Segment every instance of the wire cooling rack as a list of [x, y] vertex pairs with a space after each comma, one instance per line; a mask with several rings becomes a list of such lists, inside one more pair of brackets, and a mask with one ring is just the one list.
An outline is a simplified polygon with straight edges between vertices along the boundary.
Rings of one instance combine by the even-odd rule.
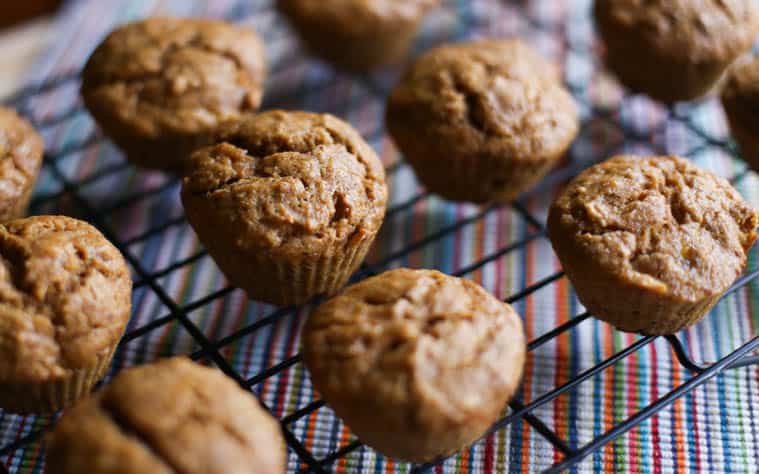
[[[589, 165], [622, 150], [663, 154], [675, 152], [698, 161], [706, 150], [720, 154], [719, 171], [730, 171], [729, 180], [737, 186], [752, 176], [740, 162], [731, 159], [737, 152], [724, 133], [714, 133], [698, 112], [705, 104], [681, 105], [667, 109], [621, 92], [608, 77], [598, 79], [593, 71], [601, 70], [587, 7], [571, 9], [561, 2], [446, 2], [427, 24], [417, 46], [420, 51], [442, 41], [457, 41], [482, 36], [520, 36], [564, 66], [565, 82], [580, 106], [582, 119], [581, 135], [566, 159], [543, 182], [511, 205], [470, 206], [446, 203], [422, 191], [384, 133], [383, 103], [398, 74], [393, 70], [373, 76], [345, 76], [305, 57], [268, 2], [239, 2], [224, 18], [255, 25], [269, 48], [271, 71], [264, 106], [327, 111], [351, 120], [384, 158], [391, 187], [391, 203], [375, 251], [355, 276], [354, 280], [400, 265], [433, 267], [478, 280], [526, 315], [539, 311], [538, 301], [568, 284], [550, 252], [545, 236], [545, 209], [557, 187]], [[432, 465], [406, 465], [384, 460], [356, 440], [312, 391], [296, 350], [300, 325], [313, 304], [300, 308], [275, 308], [246, 300], [241, 291], [229, 287], [188, 227], [178, 200], [178, 179], [133, 169], [96, 129], [75, 98], [79, 72], [74, 71], [25, 87], [7, 102], [24, 113], [56, 148], [47, 150], [38, 191], [31, 207], [34, 213], [62, 213], [82, 217], [97, 226], [122, 251], [132, 269], [135, 282], [134, 313], [108, 379], [122, 368], [174, 354], [185, 354], [216, 367], [261, 398], [264, 406], [280, 419], [290, 451], [290, 471], [372, 470], [381, 463], [399, 471], [424, 472], [432, 469], [463, 470], [462, 459], [475, 456], [474, 451]], [[511, 470], [534, 468], [514, 454], [515, 446], [536, 440], [548, 444], [549, 459], [541, 468], [554, 473], [577, 465], [609, 444], [720, 373], [758, 363], [759, 337], [749, 330], [748, 339], [718, 355], [716, 362], [695, 361], [683, 335], [663, 338], [622, 335], [592, 319], [570, 294], [567, 312], [578, 310], [540, 332], [528, 329], [531, 358], [546, 347], [572, 343], [576, 353], [585, 342], [579, 327], [590, 322], [625, 343], [579, 370], [577, 364], [566, 374], [557, 374], [546, 390], [530, 395], [523, 389], [488, 434], [489, 439], [518, 424], [524, 427], [508, 436]], [[543, 409], [648, 349], [657, 348], [670, 356], [672, 369], [684, 372], [669, 390], [638, 403], [637, 409], [581, 440], [568, 441], [565, 428], [540, 416]], [[23, 417], [0, 413], [0, 472], [39, 472], [42, 468], [42, 438], [57, 417]], [[749, 285], [759, 273], [751, 258], [750, 270], [724, 296], [753, 291]], [[527, 275], [525, 260], [537, 254], [549, 262], [551, 270]], [[751, 318], [752, 306], [739, 306], [732, 318]], [[524, 385], [538, 385], [529, 369]], [[616, 469], [601, 463], [594, 470]]]

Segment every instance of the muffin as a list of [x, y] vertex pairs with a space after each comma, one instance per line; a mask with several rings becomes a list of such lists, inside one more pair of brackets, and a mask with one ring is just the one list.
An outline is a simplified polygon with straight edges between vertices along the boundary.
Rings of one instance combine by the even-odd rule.
[[737, 57], [750, 48], [759, 29], [759, 12], [752, 0], [595, 0], [594, 12], [597, 29], [606, 49], [606, 64], [624, 86], [633, 91], [646, 94], [657, 100], [667, 103], [696, 99], [707, 93], [722, 75], [725, 70]]
[[590, 168], [581, 174], [560, 194], [550, 210], [548, 221], [548, 233], [555, 251], [581, 302], [592, 314], [624, 331], [653, 335], [672, 334], [698, 321], [711, 309], [744, 269], [748, 252], [755, 240], [759, 216], [726, 181], [698, 168], [682, 158], [672, 156], [658, 157], [617, 156]]
[[473, 282], [429, 270], [396, 269], [358, 283], [320, 306], [307, 320], [302, 334], [302, 356], [316, 390], [362, 441], [387, 456], [414, 462], [428, 462], [450, 454], [473, 443], [496, 421], [520, 381], [525, 359], [526, 347], [521, 319], [510, 306], [500, 301]]
[[738, 143], [743, 158], [754, 170], [759, 170], [759, 129], [756, 125], [759, 119], [759, 59], [753, 57], [750, 61], [746, 61], [731, 68], [721, 95], [722, 102], [732, 134]]
[[0, 107], [0, 222], [19, 218], [25, 215], [42, 162], [44, 147], [42, 139], [29, 122], [20, 117], [15, 111], [4, 107]]
[[256, 399], [218, 371], [198, 365], [184, 358], [173, 358], [122, 372], [105, 388], [78, 404], [64, 415], [48, 439], [47, 470], [49, 474], [87, 473], [92, 474], [169, 474], [174, 473], [197, 474], [235, 474], [239, 473], [280, 474], [285, 472], [286, 449], [278, 422], [262, 408]]
[[577, 110], [572, 97], [559, 83], [558, 71], [531, 48], [519, 40], [486, 40], [438, 47], [421, 56], [405, 74], [390, 96], [386, 116], [387, 128], [398, 147], [415, 171], [420, 182], [430, 191], [450, 200], [480, 203], [491, 201], [509, 202], [540, 180], [566, 151], [579, 131]]
[[278, 305], [301, 304], [321, 293], [333, 293], [342, 287], [366, 255], [384, 218], [387, 190], [382, 164], [371, 148], [350, 125], [331, 115], [274, 110], [248, 117], [224, 131], [218, 144], [196, 151], [192, 156], [188, 174], [182, 181], [182, 200], [188, 220], [209, 253], [232, 284], [245, 290], [250, 298]]
[[83, 221], [61, 216], [37, 216], [0, 224], [0, 408], [15, 413], [51, 413], [68, 406], [89, 392], [94, 384], [104, 376], [116, 346], [122, 336], [130, 315], [132, 284], [127, 266], [119, 251], [93, 227]]
[[196, 149], [211, 143], [213, 134], [221, 124], [238, 119], [241, 114], [257, 109], [261, 101], [266, 68], [264, 48], [253, 30], [218, 21], [184, 18], [157, 17], [127, 24], [110, 33], [91, 55], [83, 71], [81, 93], [85, 104], [100, 127], [126, 154], [129, 160], [142, 167], [180, 172], [190, 153]]
[[439, 4], [439, 0], [278, 0], [277, 4], [280, 11], [286, 16], [306, 47], [314, 54], [338, 67], [353, 71], [362, 72], [399, 62], [408, 55], [412, 42], [426, 13]]

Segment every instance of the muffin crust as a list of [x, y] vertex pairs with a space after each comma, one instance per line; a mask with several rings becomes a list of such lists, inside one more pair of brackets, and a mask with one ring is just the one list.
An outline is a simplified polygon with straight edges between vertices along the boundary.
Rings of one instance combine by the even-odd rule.
[[[54, 404], [53, 400], [35, 400], [34, 390], [57, 381], [64, 382], [94, 367], [104, 370], [124, 330], [130, 315], [132, 282], [122, 255], [93, 227], [79, 220], [61, 216], [40, 216], [11, 221], [0, 226], [0, 406], [16, 412], [53, 411], [61, 406], [44, 407], [43, 403]], [[102, 374], [92, 374], [93, 384]]]
[[440, 46], [423, 55], [405, 74], [389, 99], [387, 113], [387, 126], [394, 140], [416, 172], [418, 179], [430, 190], [450, 200], [479, 202], [512, 200], [544, 176], [571, 144], [579, 129], [576, 106], [570, 95], [559, 83], [558, 70], [520, 40], [486, 40], [477, 42]]
[[[188, 218], [201, 240], [229, 279], [248, 292], [251, 297], [279, 304], [301, 303], [319, 293], [337, 290], [362, 260], [383, 220], [387, 195], [384, 170], [377, 156], [350, 125], [332, 116], [301, 112], [269, 111], [250, 117], [224, 131], [219, 144], [198, 151], [192, 156], [191, 171], [183, 180], [182, 197]], [[310, 288], [299, 288], [297, 271], [304, 272], [318, 271], [322, 276], [303, 276]], [[280, 270], [282, 279], [273, 276]]]
[[413, 39], [425, 14], [439, 4], [439, 0], [277, 0], [278, 8], [286, 15], [306, 46], [316, 55], [339, 67], [353, 71], [365, 71], [401, 61], [408, 53]]
[[623, 330], [658, 335], [673, 333], [699, 320], [719, 299], [721, 295], [743, 271], [749, 250], [755, 241], [759, 216], [728, 183], [678, 157], [649, 157], [617, 156], [585, 171], [564, 190], [551, 208], [548, 227], [552, 243], [583, 304], [596, 316]]
[[755, 125], [759, 119], [759, 59], [754, 57], [731, 68], [722, 92], [721, 98], [732, 133], [739, 145], [742, 157], [754, 170], [759, 169], [759, 128]]
[[660, 101], [667, 102], [695, 99], [708, 92], [724, 71], [738, 56], [750, 48], [759, 30], [759, 11], [751, 0], [595, 0], [595, 17], [599, 32], [607, 47], [607, 64], [625, 86], [636, 92], [643, 92]]
[[42, 139], [29, 122], [22, 118], [14, 111], [4, 107], [0, 107], [0, 222], [23, 217], [26, 212], [33, 189], [42, 163], [44, 147]]
[[465, 447], [481, 436], [497, 418], [519, 383], [525, 357], [525, 339], [520, 318], [509, 305], [499, 301], [473, 282], [448, 276], [436, 271], [397, 269], [360, 282], [322, 305], [309, 317], [302, 336], [303, 360], [311, 375], [315, 388], [361, 440], [386, 455], [414, 462], [430, 461]]
[[277, 474], [285, 472], [286, 449], [277, 421], [262, 409], [255, 399], [218, 371], [197, 365], [184, 358], [173, 358], [153, 364], [127, 370], [118, 375], [112, 383], [68, 412], [60, 421], [49, 438], [47, 464], [50, 474], [65, 474], [76, 472], [96, 474], [180, 473], [193, 474], [227, 474], [249, 472], [260, 474]]
[[238, 118], [243, 113], [255, 110], [260, 105], [266, 69], [264, 48], [253, 30], [221, 22], [201, 19], [158, 17], [124, 25], [112, 32], [95, 50], [84, 68], [81, 91], [85, 104], [107, 135], [127, 153], [129, 159], [143, 167], [179, 171], [193, 150], [210, 143], [214, 133], [220, 125]]

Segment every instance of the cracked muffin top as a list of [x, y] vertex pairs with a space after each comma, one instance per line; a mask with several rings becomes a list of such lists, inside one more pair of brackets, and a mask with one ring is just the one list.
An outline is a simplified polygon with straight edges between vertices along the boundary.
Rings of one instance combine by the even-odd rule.
[[677, 62], [707, 63], [711, 61], [735, 58], [751, 45], [759, 29], [759, 11], [752, 0], [595, 0], [595, 17], [600, 29], [609, 33], [604, 35], [608, 42], [616, 38], [627, 43], [638, 44], [641, 50], [652, 50]]
[[29, 122], [22, 118], [14, 111], [4, 107], [0, 107], [0, 215], [4, 208], [3, 203], [18, 198], [29, 190], [33, 185], [42, 162], [44, 145], [42, 139]]
[[442, 148], [463, 154], [475, 151], [504, 156], [516, 160], [542, 159], [565, 149], [577, 133], [577, 109], [571, 96], [560, 84], [558, 70], [529, 46], [518, 40], [485, 40], [469, 43], [446, 45], [431, 50], [418, 59], [393, 91], [388, 102], [388, 126], [394, 136], [410, 133], [426, 136], [432, 143], [439, 143]]
[[755, 230], [759, 222], [759, 214], [748, 205], [728, 182], [696, 167], [686, 160], [675, 156], [653, 157], [617, 156], [592, 167], [581, 174], [563, 191], [549, 212], [549, 235], [578, 253], [579, 259], [590, 259], [606, 272], [630, 283], [687, 302], [694, 302], [724, 292], [741, 273], [748, 253], [757, 236]]
[[214, 129], [218, 124], [235, 119], [243, 112], [254, 110], [260, 105], [266, 68], [264, 48], [253, 30], [218, 21], [184, 18], [156, 17], [124, 25], [109, 34], [91, 55], [82, 73], [82, 95], [86, 103], [100, 121], [114, 122], [133, 129], [133, 133], [147, 137], [155, 137], [164, 133], [177, 134], [191, 134]]
[[89, 366], [96, 357], [113, 348], [122, 335], [130, 314], [132, 284], [127, 266], [119, 251], [94, 228], [85, 222], [62, 216], [40, 216], [11, 221], [0, 226], [0, 381], [40, 381], [64, 377], [69, 371]]
[[191, 158], [188, 175], [183, 179], [182, 200], [188, 213], [207, 217], [209, 225], [216, 225], [220, 232], [232, 232], [234, 245], [243, 249], [264, 249], [299, 250], [331, 248], [335, 243], [346, 243], [359, 234], [376, 232], [384, 216], [387, 191], [383, 166], [371, 148], [349, 124], [330, 115], [276, 110], [250, 116], [222, 131], [218, 144], [196, 151]]
[[251, 394], [246, 392], [219, 371], [198, 365], [184, 358], [174, 358], [123, 371], [107, 386], [66, 413], [61, 419], [49, 439], [47, 466], [51, 474], [88, 473], [95, 474], [180, 473], [227, 474], [249, 472], [261, 474], [284, 474], [286, 450], [278, 422], [265, 411]]
[[[432, 439], [455, 426], [476, 425], [486, 419], [483, 431], [504, 406], [520, 381], [525, 354], [525, 339], [520, 318], [509, 305], [500, 301], [473, 282], [430, 270], [395, 269], [362, 281], [321, 305], [307, 320], [302, 337], [303, 358], [316, 387], [325, 399], [358, 435], [372, 443], [372, 435], [360, 430], [423, 434], [424, 439]], [[389, 453], [408, 459], [414, 459], [416, 449], [423, 451], [430, 448], [424, 441], [415, 439], [408, 453]], [[431, 447], [445, 451], [452, 447]]]

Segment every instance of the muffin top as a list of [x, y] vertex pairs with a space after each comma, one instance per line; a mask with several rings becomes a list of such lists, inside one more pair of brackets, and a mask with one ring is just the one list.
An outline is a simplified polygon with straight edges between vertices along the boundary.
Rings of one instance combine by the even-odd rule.
[[14, 199], [25, 192], [35, 179], [42, 162], [44, 145], [42, 139], [29, 122], [22, 118], [14, 111], [4, 107], [0, 107], [0, 208], [2, 208], [2, 201]]
[[576, 107], [570, 94], [561, 86], [557, 69], [526, 44], [518, 40], [485, 40], [469, 43], [446, 45], [433, 49], [421, 56], [405, 74], [390, 96], [388, 104], [388, 126], [394, 137], [405, 134], [420, 136], [448, 152], [467, 154], [475, 152], [502, 156], [517, 160], [541, 159], [565, 149], [578, 132]]
[[747, 258], [746, 254], [755, 241], [759, 216], [726, 181], [698, 168], [686, 160], [673, 156], [657, 157], [617, 156], [594, 166], [579, 175], [560, 195], [550, 210], [549, 231], [551, 238], [565, 241], [583, 258], [592, 261], [605, 272], [640, 286], [684, 302], [695, 302], [723, 292], [741, 273]]
[[750, 60], [741, 62], [730, 69], [722, 92], [722, 99], [723, 103], [729, 111], [748, 121], [754, 120], [759, 114], [759, 58], [753, 58]]
[[189, 134], [212, 129], [220, 123], [237, 118], [240, 113], [256, 109], [260, 105], [265, 71], [265, 54], [262, 44], [253, 30], [218, 21], [184, 18], [156, 17], [124, 25], [109, 34], [91, 55], [82, 73], [82, 93], [86, 103], [97, 105], [97, 110], [130, 127], [141, 136], [156, 137], [164, 133]]
[[219, 474], [250, 472], [265, 474], [284, 474], [286, 450], [278, 422], [263, 409], [252, 395], [244, 391], [219, 371], [201, 366], [183, 358], [172, 358], [152, 364], [126, 370], [119, 374], [112, 383], [76, 406], [64, 415], [49, 438], [47, 464], [51, 474], [75, 473], [108, 474], [156, 473]]
[[219, 144], [196, 151], [191, 158], [188, 175], [183, 179], [182, 196], [186, 211], [206, 216], [209, 224], [218, 227], [220, 232], [230, 232], [229, 241], [242, 250], [259, 249], [302, 252], [318, 249], [329, 249], [340, 243], [346, 243], [364, 233], [374, 233], [380, 226], [384, 216], [387, 191], [383, 166], [371, 148], [350, 125], [330, 115], [276, 110], [250, 116], [222, 131]]
[[303, 357], [319, 391], [342, 417], [347, 410], [382, 419], [382, 426], [405, 427], [404, 431], [432, 433], [450, 429], [452, 424], [472, 423], [500, 411], [520, 381], [525, 354], [525, 339], [520, 318], [509, 305], [498, 300], [475, 283], [431, 270], [395, 269], [357, 283], [321, 305], [307, 320], [302, 337]]
[[690, 62], [694, 63], [729, 60], [738, 56], [751, 45], [759, 29], [759, 12], [752, 0], [595, 0], [595, 18], [607, 41], [619, 40], [628, 44], [637, 44], [642, 51], [653, 51], [676, 62]]
[[328, 21], [333, 25], [338, 24], [348, 29], [358, 29], [365, 28], [368, 24], [377, 23], [394, 22], [411, 23], [415, 22], [429, 10], [439, 4], [440, 0], [278, 0], [278, 7], [287, 14], [293, 17], [315, 21]]
[[41, 381], [63, 377], [71, 370], [87, 367], [114, 347], [122, 335], [130, 314], [132, 284], [128, 268], [119, 251], [89, 224], [72, 218], [60, 216], [41, 216], [16, 220], [0, 225], [0, 381]]

